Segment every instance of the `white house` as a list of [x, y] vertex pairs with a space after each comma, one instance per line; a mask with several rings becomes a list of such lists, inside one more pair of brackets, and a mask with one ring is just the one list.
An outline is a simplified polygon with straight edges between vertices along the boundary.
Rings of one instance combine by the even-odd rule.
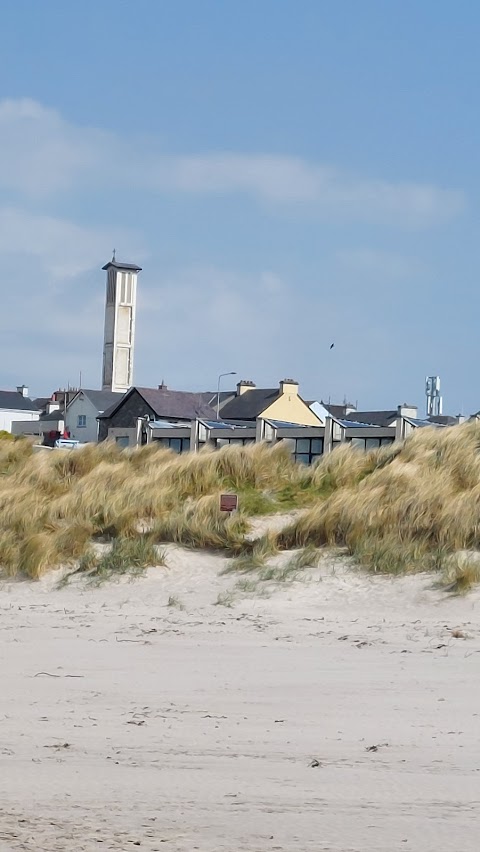
[[97, 417], [102, 414], [122, 398], [122, 394], [106, 390], [98, 390], [80, 389], [68, 405], [66, 415], [66, 428], [72, 438], [83, 443], [94, 442], [98, 441], [98, 424]]
[[35, 404], [28, 396], [28, 387], [22, 386], [15, 391], [0, 391], [0, 431], [12, 432], [12, 421], [35, 421], [39, 419], [40, 413]]

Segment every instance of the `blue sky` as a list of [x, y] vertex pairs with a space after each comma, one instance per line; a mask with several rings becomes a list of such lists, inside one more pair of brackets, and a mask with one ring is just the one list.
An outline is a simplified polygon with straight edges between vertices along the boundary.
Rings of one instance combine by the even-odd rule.
[[480, 8], [470, 2], [394, 0], [255, 0], [180, 0], [94, 0], [74, 4], [56, 0], [17, 0], [2, 8], [2, 50], [0, 57], [0, 250], [2, 299], [0, 387], [26, 382], [36, 396], [77, 381], [81, 369], [84, 386], [99, 386], [103, 328], [104, 274], [100, 269], [116, 246], [118, 258], [143, 265], [139, 286], [135, 382], [153, 387], [163, 379], [173, 389], [212, 389], [220, 372], [231, 370], [266, 387], [287, 375], [297, 379], [306, 398], [356, 399], [362, 408], [390, 406], [406, 401], [422, 405], [425, 374], [440, 374], [446, 410], [469, 413], [480, 408], [480, 389], [477, 385], [479, 292], [479, 116], [478, 112]]

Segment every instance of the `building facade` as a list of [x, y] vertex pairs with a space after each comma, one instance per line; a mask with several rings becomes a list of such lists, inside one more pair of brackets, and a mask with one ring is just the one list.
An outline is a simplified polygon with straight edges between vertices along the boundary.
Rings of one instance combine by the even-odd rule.
[[269, 389], [259, 388], [251, 381], [242, 381], [237, 384], [237, 391], [235, 397], [222, 406], [221, 411], [222, 420], [229, 421], [255, 421], [259, 418], [276, 420], [304, 426], [321, 426], [321, 421], [315, 413], [301, 397], [298, 391], [298, 383], [292, 379], [285, 379], [280, 382], [278, 387]]
[[98, 440], [99, 422], [97, 418], [121, 398], [120, 394], [106, 390], [98, 390], [80, 389], [68, 405], [66, 415], [66, 427], [71, 437], [81, 443], [95, 442]]
[[0, 431], [12, 432], [12, 422], [18, 422], [16, 423], [38, 421], [40, 415], [40, 411], [32, 400], [28, 396], [28, 387], [22, 386], [15, 391], [0, 391]]

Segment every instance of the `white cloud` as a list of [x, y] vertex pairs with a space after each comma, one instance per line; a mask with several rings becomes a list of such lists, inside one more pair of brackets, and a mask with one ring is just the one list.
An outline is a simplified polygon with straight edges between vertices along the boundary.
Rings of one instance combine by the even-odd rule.
[[[5, 195], [0, 210], [0, 257], [5, 294], [0, 324], [5, 353], [2, 384], [30, 383], [33, 391], [47, 393], [82, 372], [86, 385], [99, 386], [103, 324], [104, 277], [99, 269], [111, 248], [121, 246], [122, 258], [141, 261], [145, 254], [143, 241], [135, 231], [110, 224], [134, 215], [130, 205], [116, 207], [108, 195], [111, 185], [156, 194], [249, 196], [272, 211], [288, 209], [323, 220], [389, 223], [402, 227], [434, 225], [457, 215], [466, 201], [461, 193], [432, 186], [368, 180], [298, 158], [225, 152], [179, 156], [165, 153], [157, 139], [124, 138], [99, 130], [72, 125], [56, 112], [30, 100], [0, 102], [0, 190]], [[286, 375], [294, 375], [305, 393], [358, 393], [378, 380], [378, 373], [385, 365], [378, 352], [389, 352], [394, 327], [385, 277], [408, 282], [416, 262], [399, 254], [358, 248], [322, 259], [321, 281], [311, 281], [297, 251], [298, 276], [291, 285], [274, 269], [275, 257], [252, 273], [195, 265], [165, 272], [160, 254], [140, 278], [136, 371], [136, 381], [152, 385], [164, 378], [172, 387], [213, 388], [219, 372], [231, 369], [268, 387]], [[82, 212], [87, 198], [90, 211], [100, 198], [108, 223], [96, 225], [81, 212], [72, 215], [78, 195]], [[389, 377], [403, 370], [403, 363], [388, 363]], [[330, 356], [331, 337], [337, 345]]]
[[47, 196], [60, 191], [68, 190], [90, 172], [94, 174], [103, 155], [107, 134], [69, 125], [55, 110], [46, 108], [31, 99], [5, 100], [0, 102], [0, 186], [30, 196]]
[[278, 373], [287, 370], [295, 342], [284, 337], [291, 296], [289, 285], [271, 270], [250, 275], [243, 275], [213, 266], [190, 266], [159, 277], [154, 287], [148, 287], [146, 279], [141, 282], [137, 323], [137, 376], [154, 385], [164, 378], [170, 386], [184, 387], [193, 386], [214, 387], [219, 372], [236, 369], [240, 377], [276, 383], [283, 376]]
[[127, 229], [108, 227], [93, 228], [79, 225], [60, 218], [33, 213], [18, 208], [0, 207], [0, 255], [22, 255], [35, 258], [52, 279], [63, 280], [73, 278], [107, 260], [105, 256], [106, 247], [114, 246], [117, 242], [137, 257], [141, 257], [140, 240]]
[[339, 220], [367, 221], [407, 226], [426, 226], [445, 221], [459, 214], [466, 204], [463, 192], [414, 182], [390, 181], [358, 177], [331, 167], [292, 156], [222, 152], [178, 156], [166, 153], [158, 140], [140, 137], [122, 138], [105, 131], [71, 125], [57, 112], [31, 100], [7, 100], [0, 102], [0, 186], [30, 196], [47, 196], [88, 185], [95, 189], [108, 186], [121, 175], [122, 185], [160, 193], [187, 193], [207, 195], [244, 194], [273, 206], [293, 204], [307, 205], [310, 211]]
[[336, 218], [415, 226], [430, 225], [450, 219], [460, 213], [466, 204], [463, 192], [441, 189], [432, 185], [359, 179], [332, 168], [311, 163], [292, 157], [264, 155], [213, 154], [205, 156], [161, 158], [151, 166], [150, 179], [157, 188], [204, 194], [220, 194], [243, 193], [252, 195], [260, 200], [275, 203], [308, 203], [312, 208]]

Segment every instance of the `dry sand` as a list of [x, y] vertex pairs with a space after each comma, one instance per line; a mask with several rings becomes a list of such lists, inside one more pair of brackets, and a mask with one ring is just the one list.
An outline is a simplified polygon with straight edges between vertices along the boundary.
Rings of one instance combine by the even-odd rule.
[[[455, 599], [432, 587], [431, 575], [396, 580], [366, 577], [342, 562], [327, 562], [299, 581], [270, 588], [269, 598], [234, 590], [230, 606], [215, 605], [218, 596], [233, 588], [239, 577], [218, 576], [224, 561], [211, 555], [187, 553], [168, 547], [168, 568], [151, 569], [143, 579], [92, 587], [77, 582], [58, 591], [50, 578], [39, 583], [7, 583], [1, 589], [0, 808], [0, 850], [37, 852], [144, 849], [189, 852], [292, 850], [470, 852], [478, 850], [478, 811], [480, 804], [480, 637], [477, 593]], [[166, 606], [173, 595], [186, 607]]]

